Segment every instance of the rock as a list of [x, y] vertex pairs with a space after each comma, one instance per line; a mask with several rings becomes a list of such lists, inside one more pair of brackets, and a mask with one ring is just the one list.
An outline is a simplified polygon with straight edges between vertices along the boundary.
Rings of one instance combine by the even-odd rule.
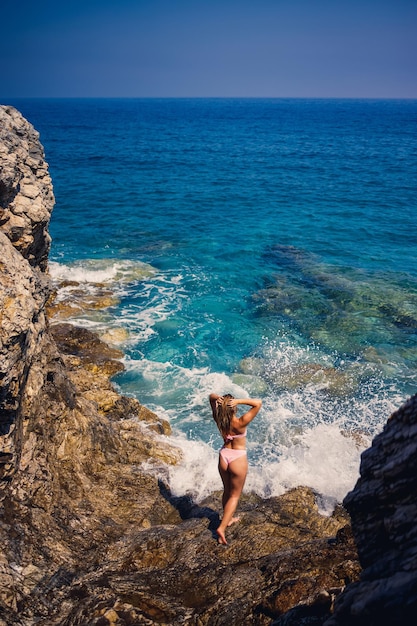
[[0, 222], [2, 230], [20, 253], [33, 266], [45, 271], [51, 240], [48, 231], [50, 216], [54, 203], [52, 184], [42, 146], [39, 141], [39, 134], [27, 120], [13, 107], [0, 106], [0, 157], [2, 164], [0, 187]]
[[357, 385], [351, 372], [345, 372], [332, 367], [325, 367], [316, 363], [303, 363], [296, 366], [283, 368], [268, 375], [270, 382], [273, 382], [274, 386], [283, 389], [297, 389], [312, 384], [323, 392], [336, 397], [343, 397], [353, 392]]
[[21, 256], [4, 234], [0, 232], [1, 259], [0, 264], [1, 275], [0, 290], [0, 406], [0, 476], [4, 479], [11, 476], [15, 468], [20, 451], [21, 439], [19, 435], [22, 417], [20, 409], [22, 389], [26, 383], [30, 367], [36, 359], [40, 346], [42, 345], [46, 322], [44, 306], [48, 296], [48, 282], [42, 274], [31, 267], [28, 261]]
[[[333, 597], [331, 591], [344, 585], [348, 576], [357, 577], [359, 567], [353, 565], [355, 550], [351, 534], [341, 530], [335, 537], [336, 529], [343, 529], [347, 521], [346, 513], [339, 509], [334, 516], [327, 518], [318, 514], [314, 493], [307, 489], [293, 490], [284, 496], [265, 501], [250, 495], [242, 500], [242, 521], [230, 529], [230, 544], [226, 548], [219, 545], [213, 536], [221, 494], [216, 494], [198, 506], [185, 499], [175, 498], [162, 486], [161, 491], [177, 508], [184, 520], [181, 525], [152, 526], [143, 529], [133, 528], [117, 541], [107, 545], [107, 550], [101, 554], [101, 560], [77, 575], [65, 586], [49, 581], [45, 592], [49, 607], [49, 624], [92, 624], [105, 622], [94, 621], [106, 615], [121, 623], [178, 624], [271, 624], [271, 618], [282, 614], [294, 604], [304, 600], [314, 606], [325, 604], [322, 598]], [[317, 598], [311, 599], [318, 578], [321, 586]]]
[[101, 340], [111, 345], [118, 344], [125, 342], [129, 337], [129, 333], [127, 329], [123, 328], [113, 328], [108, 330], [100, 335]]
[[417, 394], [391, 416], [382, 433], [375, 437], [371, 447], [362, 454], [360, 477], [354, 489], [346, 496], [344, 503], [351, 516], [353, 530], [363, 571], [359, 582], [348, 587], [337, 602], [335, 615], [326, 622], [326, 626], [348, 625], [385, 626], [414, 623], [417, 606], [417, 564], [414, 556], [417, 552], [417, 502]]
[[[48, 302], [47, 309], [48, 317], [54, 322], [67, 319], [71, 317], [73, 319], [83, 315], [85, 312], [98, 311], [117, 305], [120, 300], [110, 290], [102, 287], [92, 286], [90, 291], [81, 288], [74, 288], [66, 292], [64, 297], [62, 289], [58, 299], [56, 290]], [[66, 285], [62, 283], [57, 288], [62, 288]], [[78, 286], [80, 283], [75, 283], [74, 285]]]
[[0, 235], [1, 257], [0, 297], [1, 311], [0, 340], [0, 498], [1, 513], [0, 536], [0, 560], [2, 575], [0, 605], [8, 623], [30, 624], [42, 618], [46, 610], [42, 602], [37, 618], [33, 618], [30, 598], [34, 589], [42, 587], [42, 580], [57, 588], [69, 584], [78, 568], [99, 560], [101, 548], [118, 539], [130, 528], [146, 528], [156, 524], [179, 524], [182, 518], [161, 493], [156, 476], [146, 472], [141, 466], [150, 460], [162, 466], [180, 461], [180, 452], [162, 436], [170, 432], [169, 425], [137, 402], [116, 394], [108, 377], [123, 369], [120, 351], [109, 347], [88, 331], [68, 325], [49, 327], [45, 311], [52, 290], [47, 270], [47, 254], [50, 239], [47, 228], [53, 195], [37, 134], [17, 112], [9, 107], [0, 107], [0, 124], [2, 170], [0, 185], [2, 231]]
[[113, 347], [100, 340], [96, 333], [91, 332], [87, 329], [78, 327], [68, 323], [55, 324], [51, 326], [51, 333], [62, 353], [73, 357], [67, 359], [68, 366], [72, 365], [82, 364], [84, 368], [97, 374], [102, 373], [106, 376], [111, 376], [123, 370], [125, 366], [116, 359], [120, 359], [124, 356], [121, 351]]

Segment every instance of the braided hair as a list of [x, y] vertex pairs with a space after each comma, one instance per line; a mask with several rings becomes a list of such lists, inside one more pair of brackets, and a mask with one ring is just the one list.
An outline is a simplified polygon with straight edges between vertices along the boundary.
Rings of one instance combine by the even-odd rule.
[[231, 407], [227, 405], [229, 399], [235, 398], [230, 394], [226, 394], [220, 398], [216, 402], [216, 407], [214, 413], [214, 418], [221, 434], [225, 437], [230, 433], [230, 426], [232, 418], [236, 415], [236, 407]]

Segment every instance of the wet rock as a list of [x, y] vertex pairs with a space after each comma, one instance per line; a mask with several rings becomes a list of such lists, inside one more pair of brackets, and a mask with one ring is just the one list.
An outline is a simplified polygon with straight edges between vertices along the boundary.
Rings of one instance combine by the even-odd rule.
[[129, 335], [128, 330], [124, 328], [112, 328], [100, 334], [101, 340], [111, 345], [124, 343], [128, 339]]
[[56, 322], [70, 318], [75, 319], [81, 316], [87, 312], [103, 310], [116, 305], [119, 303], [119, 299], [110, 289], [94, 287], [94, 291], [84, 289], [77, 283], [70, 285], [74, 288], [65, 291], [65, 297], [62, 295], [65, 287], [69, 287], [68, 282], [57, 285], [60, 290], [60, 298], [56, 290], [48, 302], [47, 309], [47, 316], [54, 322]]
[[257, 376], [247, 375], [248, 374], [234, 373], [232, 378], [233, 383], [244, 388], [254, 397], [263, 396], [267, 390], [268, 386], [266, 382], [261, 378]]
[[314, 384], [314, 386], [322, 391], [334, 396], [344, 396], [352, 393], [357, 388], [357, 382], [351, 372], [346, 372], [336, 368], [328, 367], [315, 363], [302, 363], [298, 365], [280, 369], [273, 373], [273, 382], [278, 388], [289, 389], [303, 388], [310, 384]]
[[114, 347], [112, 347], [100, 340], [96, 333], [94, 333], [84, 328], [77, 327], [71, 324], [63, 324], [58, 324], [52, 325], [50, 330], [59, 348], [63, 354], [73, 357], [68, 359], [68, 363], [73, 365], [82, 364], [83, 368], [91, 371], [96, 374], [103, 373], [107, 376], [111, 376], [123, 370], [124, 366], [116, 360], [123, 358], [123, 353]]
[[92, 332], [87, 329], [75, 326], [71, 324], [56, 324], [51, 326], [51, 331], [57, 345], [64, 354], [72, 354], [80, 357], [84, 363], [109, 359], [123, 358], [123, 353], [115, 348], [109, 346], [98, 338], [97, 334]]

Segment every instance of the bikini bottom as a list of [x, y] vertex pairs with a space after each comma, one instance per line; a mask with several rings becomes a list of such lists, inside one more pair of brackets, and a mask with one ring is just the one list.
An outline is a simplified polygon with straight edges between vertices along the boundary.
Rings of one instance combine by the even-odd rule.
[[247, 453], [245, 449], [237, 449], [225, 448], [221, 448], [220, 453], [220, 455], [225, 462], [227, 467], [231, 462], [243, 456]]

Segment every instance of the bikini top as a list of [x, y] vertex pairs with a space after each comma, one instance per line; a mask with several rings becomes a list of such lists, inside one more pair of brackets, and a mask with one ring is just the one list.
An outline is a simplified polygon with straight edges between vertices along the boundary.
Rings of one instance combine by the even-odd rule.
[[236, 438], [239, 438], [246, 437], [246, 428], [244, 432], [244, 433], [232, 435], [233, 434], [229, 434], [225, 437], [225, 441], [232, 441]]

